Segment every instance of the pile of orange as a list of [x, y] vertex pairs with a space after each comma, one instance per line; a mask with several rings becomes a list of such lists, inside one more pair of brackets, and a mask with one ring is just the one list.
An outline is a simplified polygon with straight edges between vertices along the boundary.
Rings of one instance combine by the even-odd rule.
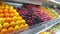
[[16, 9], [13, 8], [15, 7], [4, 4], [1, 4], [3, 5], [0, 5], [0, 34], [3, 34], [16, 31], [23, 29], [28, 28], [28, 25], [24, 19], [20, 16], [19, 15]]

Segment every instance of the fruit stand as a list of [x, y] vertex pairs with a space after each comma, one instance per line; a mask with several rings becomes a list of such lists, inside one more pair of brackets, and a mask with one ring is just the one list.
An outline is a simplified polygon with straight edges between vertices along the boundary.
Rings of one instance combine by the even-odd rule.
[[[51, 4], [50, 5], [45, 3], [44, 1], [43, 2], [41, 2], [41, 0], [39, 1], [37, 0], [34, 1], [34, 0], [4, 0], [4, 2], [0, 2], [0, 34], [39, 34], [39, 33], [42, 34], [42, 33], [46, 33], [46, 32], [43, 31], [49, 30], [47, 33], [49, 33], [50, 32], [50, 30], [53, 30], [54, 32], [53, 33], [55, 32], [56, 29], [54, 30], [54, 28], [51, 28], [51, 27], [53, 27], [53, 26], [57, 28], [56, 26], [53, 25], [55, 25], [60, 22], [60, 16], [59, 16], [60, 15], [59, 8], [58, 7], [59, 6], [59, 3], [58, 6], [57, 6], [57, 4], [52, 1], [49, 1], [54, 3], [54, 5]], [[54, 7], [55, 4], [57, 7]], [[41, 33], [41, 32], [43, 32]], [[43, 2], [44, 2], [44, 3]], [[51, 29], [50, 29], [51, 28]]]

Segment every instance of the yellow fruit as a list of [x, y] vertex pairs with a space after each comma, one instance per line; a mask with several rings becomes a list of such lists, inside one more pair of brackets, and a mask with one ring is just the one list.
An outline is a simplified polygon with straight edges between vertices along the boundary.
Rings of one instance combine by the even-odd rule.
[[4, 9], [4, 6], [1, 6], [1, 9]]
[[12, 19], [13, 21], [17, 21], [17, 17], [15, 15]]
[[21, 25], [22, 24], [20, 20], [18, 21], [16, 21], [16, 25]]
[[15, 16], [19, 16], [19, 13], [15, 13]]
[[12, 6], [8, 7], [11, 9], [14, 9], [14, 7]]
[[10, 26], [13, 27], [15, 26], [15, 22], [13, 20], [11, 23], [10, 21]]
[[20, 16], [16, 19], [21, 20], [22, 20], [22, 17]]
[[9, 22], [8, 24], [7, 22], [3, 24], [4, 29], [5, 28], [8, 28], [9, 26]]
[[17, 25], [17, 27], [16, 25], [14, 29], [16, 30], [16, 31], [20, 29], [21, 28]]
[[26, 28], [25, 27], [22, 23], [20, 26], [20, 29]]
[[2, 29], [2, 25], [0, 23], [0, 32]]
[[21, 23], [24, 24], [27, 22], [25, 20], [21, 20]]
[[0, 24], [2, 24], [6, 21], [5, 20], [4, 18], [0, 18]]
[[9, 9], [9, 6], [7, 5], [6, 4], [5, 9]]
[[13, 9], [13, 13], [17, 13], [17, 10], [15, 9]]

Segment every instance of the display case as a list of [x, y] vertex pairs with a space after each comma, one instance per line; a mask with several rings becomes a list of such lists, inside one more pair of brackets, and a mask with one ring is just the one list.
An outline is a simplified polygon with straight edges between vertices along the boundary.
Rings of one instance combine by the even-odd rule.
[[[41, 24], [36, 24], [37, 25], [29, 26], [29, 29], [22, 32], [19, 32], [14, 34], [38, 34], [38, 33], [42, 32], [50, 28], [56, 24], [60, 22], [60, 17], [58, 17], [55, 19], [47, 21]], [[40, 2], [39, 0], [4, 0], [4, 3], [8, 4], [8, 5], [12, 5], [16, 7], [19, 7], [19, 8], [22, 7], [24, 3], [28, 3], [28, 4], [34, 4], [34, 5], [42, 5], [42, 6], [46, 4], [46, 5], [50, 5], [50, 6], [53, 5], [53, 6], [56, 5], [56, 6], [59, 6], [59, 2], [53, 0], [50, 0], [48, 3], [50, 4], [47, 4], [46, 2]], [[53, 4], [55, 4], [53, 5]], [[52, 4], [51, 4], [52, 3]]]

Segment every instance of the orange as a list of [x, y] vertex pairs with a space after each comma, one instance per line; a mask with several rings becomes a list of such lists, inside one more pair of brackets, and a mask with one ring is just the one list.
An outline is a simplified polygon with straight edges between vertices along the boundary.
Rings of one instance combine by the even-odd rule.
[[14, 13], [10, 13], [10, 17], [14, 17]]
[[12, 21], [12, 18], [8, 17], [4, 19], [6, 20], [5, 21], [9, 23], [10, 22]]
[[4, 12], [2, 11], [4, 10], [0, 9], [0, 13]]
[[2, 29], [1, 32], [2, 33], [6, 34], [8, 31], [7, 29]]
[[28, 24], [25, 24], [25, 28], [28, 28]]
[[9, 17], [9, 13], [5, 13], [5, 17]]
[[9, 9], [9, 13], [13, 13], [13, 9]]
[[0, 13], [0, 17], [4, 17], [4, 14], [2, 13]]
[[8, 32], [14, 32], [14, 28], [13, 27], [9, 27], [8, 30]]
[[13, 27], [15, 26], [15, 22], [13, 20], [11, 23], [10, 21], [10, 26]]
[[8, 13], [8, 9], [4, 9], [3, 13], [4, 11], [4, 13]]

